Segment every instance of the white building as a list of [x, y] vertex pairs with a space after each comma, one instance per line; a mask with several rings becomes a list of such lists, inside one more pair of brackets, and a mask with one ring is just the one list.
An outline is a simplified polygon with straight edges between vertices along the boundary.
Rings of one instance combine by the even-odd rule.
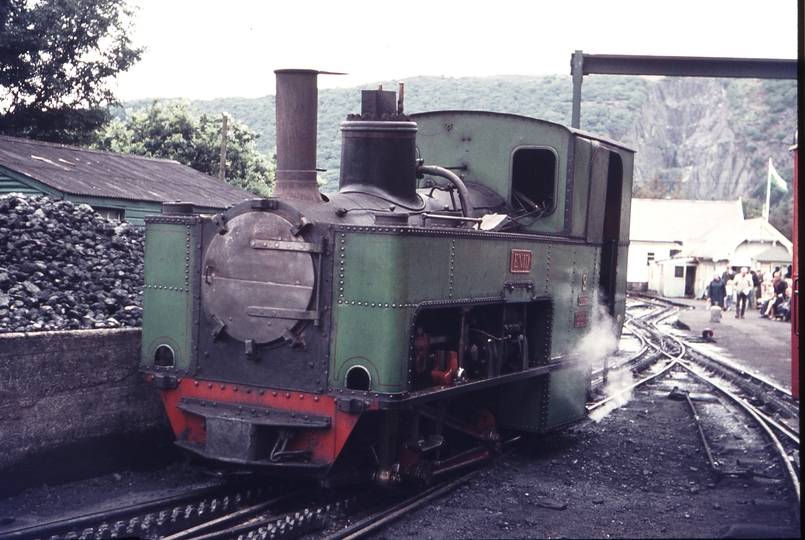
[[715, 271], [722, 272], [728, 267], [738, 269], [743, 266], [763, 271], [790, 264], [792, 259], [792, 243], [763, 218], [744, 220], [741, 201], [708, 201], [633, 199], [632, 204], [627, 281], [631, 290], [653, 291], [662, 296], [671, 297], [702, 297]]

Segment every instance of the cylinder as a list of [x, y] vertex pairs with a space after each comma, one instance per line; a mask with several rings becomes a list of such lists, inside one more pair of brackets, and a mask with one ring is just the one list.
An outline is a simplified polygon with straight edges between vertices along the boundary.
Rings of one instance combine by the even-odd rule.
[[346, 193], [352, 192], [367, 193], [378, 196], [408, 209], [418, 209], [423, 205], [416, 191], [416, 137], [417, 127], [415, 122], [382, 120], [347, 120], [341, 124], [342, 138], [342, 151], [339, 184], [339, 192]]
[[274, 196], [279, 198], [315, 202], [322, 202], [316, 179], [317, 105], [317, 76], [319, 72], [315, 70], [286, 69], [276, 71], [276, 123], [277, 167], [275, 179]]

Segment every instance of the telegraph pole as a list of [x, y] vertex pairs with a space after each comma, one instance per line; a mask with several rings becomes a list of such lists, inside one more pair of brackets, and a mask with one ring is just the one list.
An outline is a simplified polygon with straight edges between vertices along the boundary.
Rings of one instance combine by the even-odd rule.
[[223, 181], [225, 180], [226, 160], [227, 131], [227, 116], [224, 112], [222, 115], [221, 142], [220, 158], [219, 169], [219, 180]]

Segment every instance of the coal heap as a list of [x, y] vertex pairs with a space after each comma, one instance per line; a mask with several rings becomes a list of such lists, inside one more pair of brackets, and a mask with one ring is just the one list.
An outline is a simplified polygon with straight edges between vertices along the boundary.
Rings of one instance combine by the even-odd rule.
[[142, 228], [123, 222], [105, 219], [87, 205], [55, 200], [45, 196], [29, 197], [13, 194], [0, 196], [0, 332], [25, 332], [142, 326], [143, 251], [144, 233]]

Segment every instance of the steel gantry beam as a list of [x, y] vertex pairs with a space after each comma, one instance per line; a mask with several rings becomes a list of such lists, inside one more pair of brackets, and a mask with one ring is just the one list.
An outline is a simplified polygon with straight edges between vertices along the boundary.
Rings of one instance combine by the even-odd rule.
[[731, 58], [618, 55], [592, 55], [576, 50], [571, 57], [571, 72], [573, 79], [573, 104], [571, 125], [575, 128], [580, 128], [581, 87], [584, 75], [593, 74], [646, 75], [656, 75], [682, 77], [763, 78], [768, 79], [797, 79], [797, 60], [773, 59], [753, 59]]

